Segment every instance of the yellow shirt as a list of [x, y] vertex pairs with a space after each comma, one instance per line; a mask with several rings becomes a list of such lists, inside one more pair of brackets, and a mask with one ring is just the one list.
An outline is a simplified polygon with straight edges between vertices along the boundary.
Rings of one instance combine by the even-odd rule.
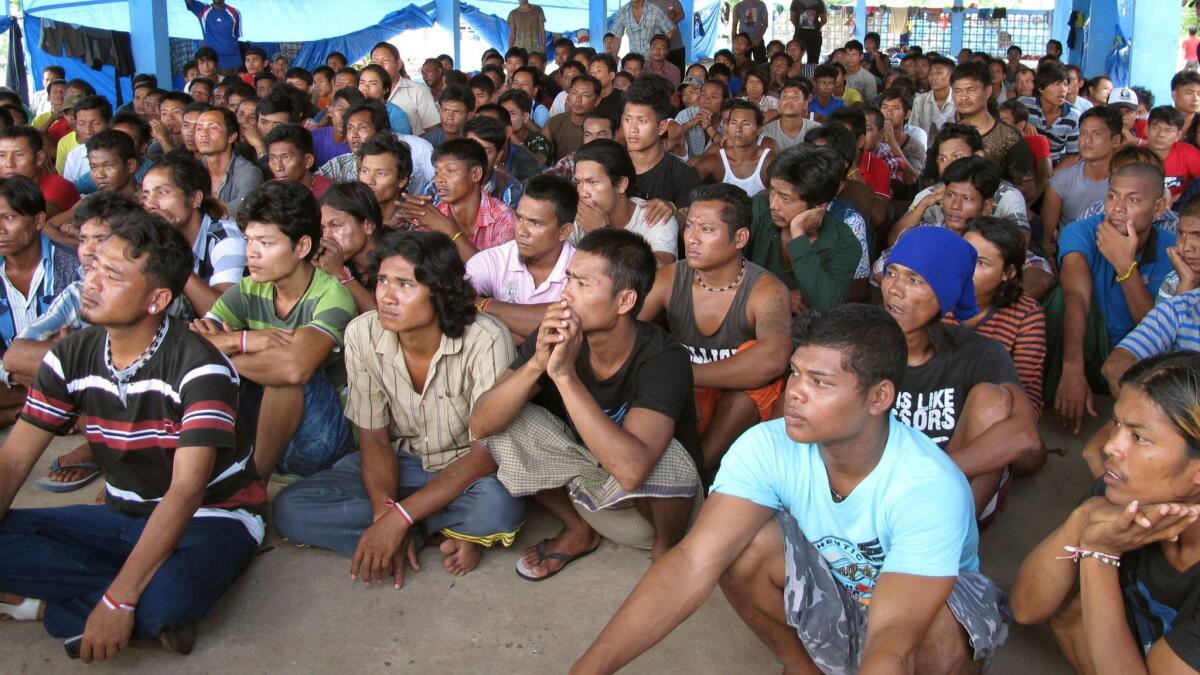
[[72, 131], [58, 141], [55, 166], [60, 176], [63, 172], [66, 159], [71, 150], [81, 145], [77, 139], [76, 131]]
[[847, 107], [864, 103], [862, 95], [858, 90], [853, 88], [854, 87], [847, 86], [844, 93], [841, 97], [845, 103]]

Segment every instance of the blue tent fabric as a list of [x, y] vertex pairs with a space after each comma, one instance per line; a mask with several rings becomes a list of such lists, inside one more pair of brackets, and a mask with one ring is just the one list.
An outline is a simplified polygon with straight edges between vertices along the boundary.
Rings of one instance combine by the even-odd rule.
[[369, 54], [371, 48], [380, 41], [386, 41], [405, 31], [430, 27], [435, 23], [429, 16], [411, 4], [402, 9], [388, 14], [377, 24], [352, 33], [326, 39], [307, 42], [295, 59], [294, 65], [311, 70], [325, 63], [325, 56], [333, 51], [339, 51], [346, 55], [351, 63]]
[[[508, 41], [509, 31], [506, 13], [503, 17], [487, 13], [471, 5], [460, 3], [460, 18], [491, 47], [497, 50], [502, 54], [506, 53], [509, 47]], [[547, 31], [551, 30], [548, 26]]]

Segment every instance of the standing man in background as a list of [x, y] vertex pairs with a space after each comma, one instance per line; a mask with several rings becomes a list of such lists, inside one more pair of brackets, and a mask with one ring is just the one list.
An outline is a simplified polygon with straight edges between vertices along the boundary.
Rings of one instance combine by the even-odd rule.
[[828, 19], [826, 6], [824, 0], [793, 0], [790, 9], [791, 21], [795, 27], [794, 39], [801, 44], [807, 55], [806, 63], [813, 64], [817, 63], [819, 59], [823, 40], [821, 31]]
[[745, 33], [750, 39], [751, 44], [749, 52], [752, 59], [755, 63], [766, 63], [766, 51], [764, 41], [764, 36], [767, 29], [769, 16], [766, 4], [761, 0], [740, 0], [733, 9], [731, 40], [740, 32]]
[[235, 70], [242, 64], [243, 59], [238, 40], [242, 37], [242, 23], [240, 12], [222, 0], [214, 0], [210, 5], [196, 0], [185, 0], [186, 6], [198, 19], [201, 25], [204, 45], [215, 50], [218, 56], [218, 65], [220, 69]]

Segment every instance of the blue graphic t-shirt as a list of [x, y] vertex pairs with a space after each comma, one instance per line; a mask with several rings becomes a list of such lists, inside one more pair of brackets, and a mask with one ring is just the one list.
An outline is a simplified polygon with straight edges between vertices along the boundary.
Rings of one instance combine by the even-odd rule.
[[972, 494], [964, 475], [947, 455], [922, 434], [890, 418], [889, 436], [881, 461], [842, 502], [834, 502], [825, 465], [815, 444], [800, 444], [788, 437], [784, 419], [761, 423], [740, 436], [723, 459], [711, 491], [743, 498], [770, 509], [790, 511], [804, 534], [830, 566], [835, 577], [863, 604], [869, 604], [878, 577], [886, 572], [941, 577], [957, 576], [960, 571], [979, 571], [978, 540]]

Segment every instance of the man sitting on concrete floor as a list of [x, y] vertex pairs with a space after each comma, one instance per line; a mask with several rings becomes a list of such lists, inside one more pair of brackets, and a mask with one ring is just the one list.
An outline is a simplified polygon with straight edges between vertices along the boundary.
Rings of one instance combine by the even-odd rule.
[[[181, 292], [191, 269], [191, 251], [181, 236], [158, 217], [136, 212], [120, 215], [83, 284], [83, 319], [95, 325], [55, 344], [40, 368], [19, 421], [0, 449], [0, 611], [15, 619], [41, 620], [50, 634], [75, 644], [84, 662], [112, 658], [134, 638], [158, 638], [172, 651], [189, 654], [196, 636], [195, 624], [247, 568], [264, 535], [264, 523], [258, 514], [267, 497], [250, 461], [251, 447], [236, 426], [237, 378], [226, 359], [183, 323], [167, 318], [167, 308]], [[65, 432], [82, 416], [94, 454], [107, 476], [106, 504], [9, 510], [17, 492], [55, 434]]]
[[445, 235], [427, 232], [390, 233], [378, 244], [377, 309], [354, 320], [346, 330], [346, 358], [350, 389], [346, 415], [357, 428], [361, 451], [346, 456], [331, 468], [286, 487], [274, 500], [275, 525], [290, 541], [331, 549], [352, 559], [351, 574], [369, 584], [393, 576], [397, 589], [402, 585], [406, 560], [416, 569], [416, 552], [427, 539], [441, 533], [445, 569], [460, 576], [477, 567], [483, 546], [512, 545], [524, 517], [524, 502], [511, 496], [494, 476], [496, 466], [488, 452], [471, 443], [466, 421], [476, 401], [490, 389], [516, 353], [504, 324], [475, 310], [471, 303], [474, 293], [464, 278], [463, 264]]
[[[700, 484], [696, 468], [700, 455], [691, 372], [686, 351], [661, 328], [635, 320], [654, 279], [655, 261], [648, 244], [640, 236], [622, 229], [603, 228], [588, 234], [579, 244], [570, 265], [562, 299], [547, 311], [535, 339], [527, 340], [508, 370], [471, 412], [471, 432], [490, 451], [499, 467], [498, 478], [514, 496], [532, 496], [565, 525], [560, 534], [526, 550], [516, 567], [519, 576], [537, 582], [560, 572], [569, 562], [594, 551], [601, 542], [595, 527], [607, 529], [609, 536], [630, 541], [629, 533], [645, 531], [647, 519], [653, 531], [652, 555], [658, 559], [682, 537]], [[614, 508], [634, 506], [617, 513]]]
[[691, 532], [677, 547], [655, 562], [572, 672], [612, 673], [655, 645], [705, 601], [718, 580], [734, 609], [791, 673], [890, 672], [902, 663], [919, 673], [969, 672], [990, 658], [1007, 637], [1004, 594], [979, 572], [978, 541], [971, 492], [958, 467], [924, 436], [889, 415], [906, 371], [906, 338], [881, 308], [854, 304], [802, 315], [796, 322], [790, 376], [785, 393], [785, 418], [759, 424], [737, 440], [725, 458], [710, 496]]
[[1081, 429], [1085, 414], [1096, 415], [1091, 392], [1104, 388], [1100, 368], [1112, 349], [1148, 314], [1163, 280], [1173, 267], [1166, 250], [1175, 244], [1176, 235], [1152, 224], [1157, 215], [1168, 208], [1163, 186], [1164, 174], [1157, 166], [1137, 163], [1123, 166], [1112, 174], [1103, 214], [1066, 225], [1059, 238], [1060, 291], [1051, 291], [1044, 304], [1047, 322], [1047, 362], [1046, 393], [1054, 392], [1054, 404], [1060, 420], [1077, 435]]
[[[14, 380], [27, 387], [31, 385], [34, 377], [47, 352], [64, 337], [87, 326], [82, 317], [82, 281], [75, 281], [62, 290], [44, 313], [19, 333], [3, 356], [4, 368]], [[123, 215], [141, 210], [133, 199], [121, 193], [98, 193], [89, 197], [74, 210], [78, 247], [76, 253], [84, 271], [96, 262], [98, 252], [111, 234], [111, 222]], [[85, 443], [56, 459], [46, 476], [36, 481], [39, 486], [53, 492], [67, 492], [83, 487], [101, 474], [92, 454], [90, 443]]]
[[736, 438], [756, 423], [772, 418], [789, 355], [791, 318], [787, 287], [768, 271], [742, 257], [748, 239], [752, 205], [744, 190], [730, 185], [718, 184], [695, 189], [682, 236], [686, 259], [660, 268], [639, 318], [651, 323], [665, 313], [671, 335], [690, 351], [704, 462], [701, 473], [709, 485], [723, 455]]
[[935, 444], [944, 449], [969, 479], [980, 521], [985, 524], [1002, 508], [1007, 494], [1010, 465], [1017, 464], [1022, 474], [1034, 471], [1044, 462], [1045, 451], [1038, 436], [1037, 417], [1022, 387], [1010, 355], [1000, 343], [959, 326], [945, 324], [939, 319], [950, 312], [961, 323], [977, 314], [973, 278], [977, 256], [973, 247], [957, 234], [944, 228], [921, 227], [912, 230], [892, 249], [882, 286], [884, 308], [897, 320], [908, 341], [908, 370], [898, 389], [895, 413], [899, 420], [926, 434]]
[[258, 475], [266, 481], [275, 470], [307, 476], [328, 468], [352, 449], [352, 437], [338, 398], [345, 385], [345, 371], [340, 353], [345, 327], [358, 311], [353, 298], [337, 279], [311, 264], [321, 237], [320, 212], [312, 192], [295, 182], [269, 182], [256, 189], [244, 202], [238, 216], [247, 237], [247, 276], [225, 292], [205, 317], [191, 325], [231, 359], [244, 383], [239, 411], [250, 429], [256, 429], [254, 461]]
[[1145, 673], [1195, 673], [1200, 666], [1195, 607], [1200, 509], [1200, 428], [1196, 427], [1200, 404], [1200, 356], [1195, 351], [1156, 356], [1131, 368], [1122, 378], [1113, 418], [1119, 423], [1102, 448], [1102, 477], [1093, 484], [1085, 500], [1028, 555], [1021, 567], [1012, 594], [1013, 618], [1023, 625], [1049, 621], [1061, 650], [1075, 672]]

